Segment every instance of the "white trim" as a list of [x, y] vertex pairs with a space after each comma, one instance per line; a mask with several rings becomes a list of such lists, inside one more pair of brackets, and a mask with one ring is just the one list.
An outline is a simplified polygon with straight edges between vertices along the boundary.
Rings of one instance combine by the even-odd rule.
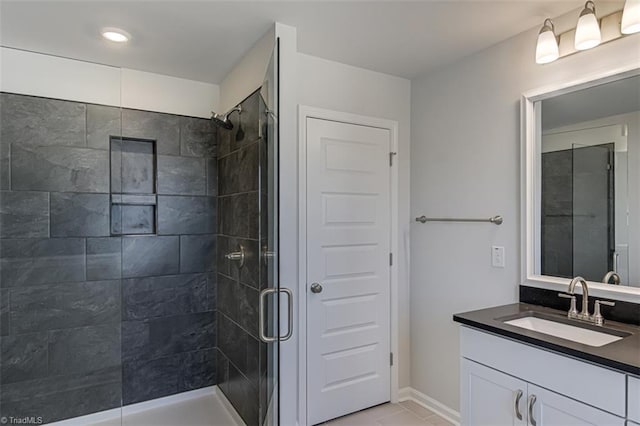
[[140, 413], [199, 398], [206, 396], [212, 396], [217, 398], [234, 421], [236, 426], [246, 425], [244, 422], [217, 386], [211, 386], [195, 390], [184, 392], [168, 396], [108, 410], [50, 423], [50, 426], [82, 426], [116, 420], [132, 415]]
[[534, 89], [529, 90], [523, 93], [523, 97], [527, 98], [534, 102], [548, 98], [580, 90], [594, 86], [640, 74], [640, 61], [635, 60], [617, 68], [594, 73], [588, 74], [576, 79], [564, 82], [549, 85]]
[[[555, 96], [633, 76], [640, 75], [640, 62], [637, 61], [616, 69], [589, 75], [579, 79], [525, 92], [521, 98], [521, 254], [521, 284], [525, 286], [548, 289], [556, 291], [565, 291], [569, 283], [570, 279], [541, 275], [536, 263], [540, 256], [540, 239], [535, 235], [540, 226], [540, 211], [535, 207], [540, 205], [541, 168], [540, 161], [540, 114], [536, 112], [537, 102]], [[640, 304], [640, 288], [628, 286], [615, 286], [589, 281], [589, 289], [590, 295]]]
[[[300, 105], [298, 109], [299, 148], [298, 169], [299, 195], [299, 214], [298, 218], [299, 228], [299, 275], [298, 279], [299, 291], [298, 303], [299, 309], [299, 338], [298, 342], [299, 382], [298, 404], [299, 408], [299, 425], [304, 426], [308, 424], [307, 397], [307, 375], [306, 326], [307, 320], [306, 297], [306, 274], [307, 270], [306, 257], [306, 217], [307, 189], [306, 148], [307, 118], [313, 118], [386, 129], [391, 133], [390, 149], [399, 154], [398, 133], [398, 122], [396, 121]], [[399, 384], [399, 318], [398, 280], [399, 250], [398, 244], [399, 228], [398, 203], [399, 183], [397, 154], [391, 170], [391, 250], [394, 255], [394, 262], [390, 269], [390, 297], [391, 315], [390, 344], [394, 357], [394, 364], [391, 368], [391, 402], [398, 402]]]
[[435, 413], [441, 417], [457, 426], [459, 426], [461, 421], [460, 413], [449, 407], [437, 400], [424, 394], [417, 390], [410, 387], [406, 387], [399, 390], [400, 397], [399, 401], [412, 401]]
[[398, 397], [398, 401], [401, 402], [409, 400], [413, 400], [411, 398], [412, 387], [405, 387], [400, 389], [399, 388]]

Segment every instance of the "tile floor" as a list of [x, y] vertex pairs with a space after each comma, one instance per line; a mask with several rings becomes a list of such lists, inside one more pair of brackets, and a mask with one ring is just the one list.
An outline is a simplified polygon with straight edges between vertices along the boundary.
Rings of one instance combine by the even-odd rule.
[[406, 401], [398, 404], [393, 404], [389, 403], [381, 405], [329, 421], [324, 425], [331, 426], [433, 426], [451, 426], [453, 424], [431, 411], [412, 401]]

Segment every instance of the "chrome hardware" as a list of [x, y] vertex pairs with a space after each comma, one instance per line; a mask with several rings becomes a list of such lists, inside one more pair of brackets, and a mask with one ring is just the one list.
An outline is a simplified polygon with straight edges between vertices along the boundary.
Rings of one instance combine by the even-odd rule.
[[569, 312], [568, 318], [577, 319], [592, 322], [591, 317], [588, 306], [588, 299], [589, 295], [587, 281], [583, 278], [578, 276], [571, 280], [568, 289], [567, 293], [570, 295], [574, 295], [576, 285], [580, 284], [582, 288], [582, 311], [574, 316]]
[[566, 298], [571, 300], [570, 304], [570, 308], [568, 312], [568, 317], [571, 318], [577, 318], [578, 314], [578, 312], [576, 306], [576, 296], [563, 293], [558, 293], [558, 296], [562, 298]]
[[277, 337], [273, 337], [265, 335], [265, 318], [266, 310], [265, 303], [267, 295], [279, 293], [277, 288], [268, 288], [261, 291], [260, 295], [259, 306], [259, 334], [260, 340], [266, 343], [271, 343], [277, 341]]
[[245, 260], [245, 250], [243, 246], [239, 245], [238, 247], [238, 251], [236, 252], [229, 253], [225, 255], [225, 258], [229, 260], [238, 262], [238, 268], [242, 268], [244, 264]]
[[603, 283], [610, 284], [611, 279], [613, 278], [613, 285], [619, 285], [621, 281], [620, 277], [617, 272], [613, 271], [609, 271], [603, 278], [602, 281]]
[[534, 417], [534, 405], [537, 399], [538, 398], [534, 395], [530, 395], [528, 399], [528, 415], [531, 426], [537, 426], [537, 423]]
[[323, 286], [319, 283], [312, 283], [310, 287], [311, 292], [314, 293], [321, 293], [323, 290]]
[[496, 225], [501, 225], [504, 221], [502, 216], [498, 215], [487, 219], [483, 218], [482, 219], [470, 218], [429, 218], [423, 215], [424, 216], [416, 217], [415, 220], [417, 222], [423, 223], [430, 222], [487, 222], [492, 223]]
[[593, 321], [595, 325], [601, 326], [603, 325], [605, 320], [601, 313], [600, 308], [601, 305], [611, 306], [615, 306], [615, 302], [596, 300], [594, 310]]
[[[259, 303], [259, 336], [261, 340], [266, 343], [270, 343], [278, 341], [285, 341], [291, 339], [293, 332], [293, 295], [291, 290], [287, 288], [268, 288], [261, 291]], [[265, 333], [265, 322], [266, 306], [265, 304], [267, 296], [271, 294], [278, 294], [282, 292], [288, 295], [288, 330], [286, 335], [281, 337], [277, 336], [267, 336]], [[279, 299], [278, 301], [275, 303], [279, 303]]]
[[264, 113], [267, 117], [271, 117], [275, 123], [276, 121], [277, 123], [277, 116], [275, 113], [275, 111], [267, 108], [268, 109], [265, 109]]
[[[589, 296], [587, 282], [581, 277], [576, 277], [570, 282], [567, 294], [559, 293], [558, 296], [565, 298], [571, 298], [571, 307], [567, 314], [568, 318], [581, 320], [600, 326], [604, 325], [604, 319], [600, 310], [600, 305], [614, 306], [615, 302], [596, 300], [594, 308], [594, 313], [592, 316], [589, 312], [588, 305], [588, 298]], [[583, 292], [582, 301], [582, 312], [578, 313], [576, 309], [576, 298], [574, 294], [576, 284], [581, 284]]]
[[268, 265], [269, 260], [273, 258], [275, 258], [275, 252], [271, 251], [268, 251], [266, 247], [263, 248], [262, 256], [264, 264], [264, 265]]
[[518, 420], [522, 420], [522, 415], [519, 408], [520, 401], [523, 395], [523, 391], [522, 390], [518, 390], [514, 401], [514, 406], [515, 414]]

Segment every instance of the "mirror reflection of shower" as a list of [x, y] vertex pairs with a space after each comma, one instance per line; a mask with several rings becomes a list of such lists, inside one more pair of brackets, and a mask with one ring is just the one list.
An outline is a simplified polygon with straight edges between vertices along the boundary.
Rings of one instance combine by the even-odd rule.
[[[224, 114], [220, 114], [213, 112], [211, 119], [213, 123], [222, 128], [226, 130], [232, 130], [234, 126], [229, 118], [233, 112], [238, 112], [239, 118], [242, 113], [242, 106], [238, 105]], [[244, 131], [240, 119], [238, 119], [238, 128], [236, 132], [235, 140], [238, 141], [243, 140], [245, 132]]]

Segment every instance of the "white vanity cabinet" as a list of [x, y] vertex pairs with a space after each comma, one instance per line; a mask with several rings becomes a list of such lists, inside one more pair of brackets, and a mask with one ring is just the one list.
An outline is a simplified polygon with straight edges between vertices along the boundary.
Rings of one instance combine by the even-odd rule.
[[606, 426], [624, 426], [625, 419], [611, 414], [604, 411], [576, 401], [572, 399], [554, 392], [550, 391], [528, 383], [528, 391], [530, 400], [528, 402], [532, 407], [532, 412], [527, 411], [531, 416], [528, 421], [532, 425], [560, 426], [581, 425]]
[[629, 376], [628, 379], [628, 402], [627, 404], [628, 408], [628, 417], [630, 421], [640, 424], [640, 378]]
[[461, 372], [463, 382], [461, 403], [462, 409], [462, 424], [470, 426], [513, 426], [517, 425], [564, 426], [577, 425], [610, 426], [625, 426], [625, 419], [571, 399], [469, 360], [463, 359]]
[[462, 425], [473, 426], [571, 426], [575, 425], [614, 426], [632, 425], [631, 418], [627, 418], [627, 378], [625, 374], [522, 343], [467, 327], [461, 327], [461, 411]]
[[461, 366], [462, 393], [461, 399], [463, 425], [527, 425], [525, 409], [527, 398], [527, 382], [463, 358]]

